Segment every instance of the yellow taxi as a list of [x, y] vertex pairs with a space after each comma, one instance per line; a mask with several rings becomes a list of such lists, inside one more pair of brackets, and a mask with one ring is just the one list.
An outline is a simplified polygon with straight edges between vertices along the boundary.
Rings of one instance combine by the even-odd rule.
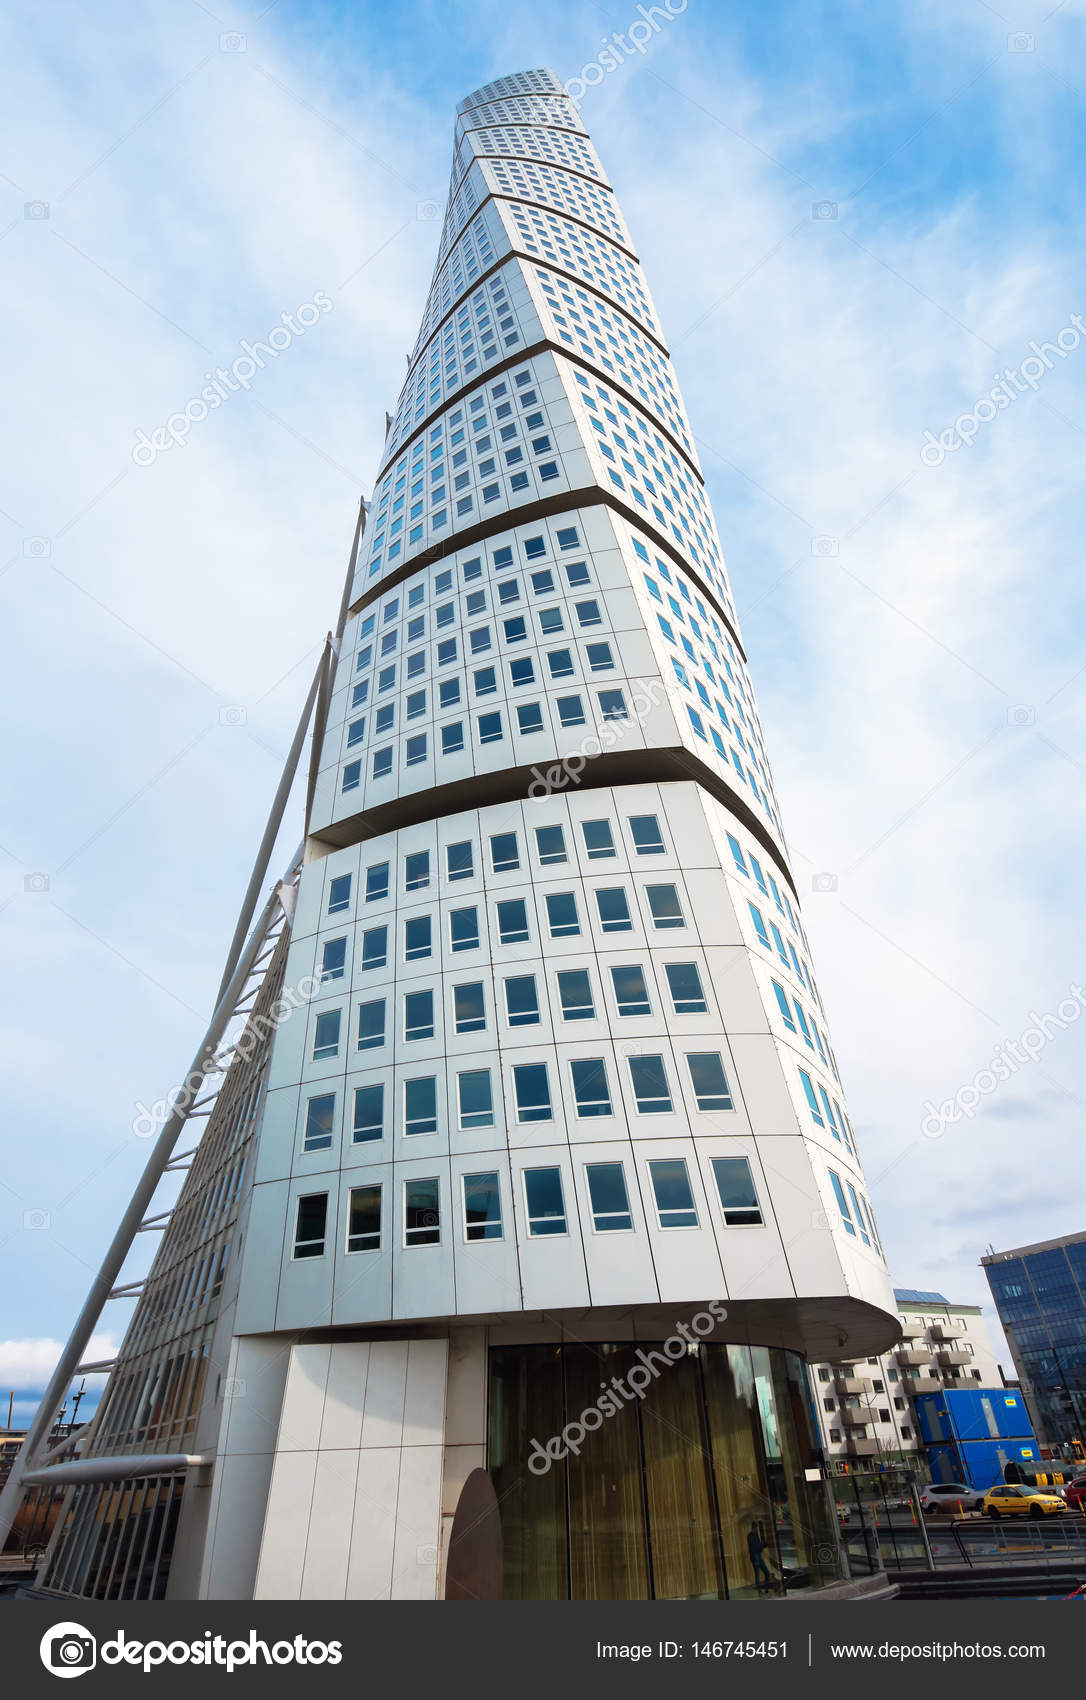
[[1056, 1495], [1026, 1486], [1005, 1483], [993, 1486], [985, 1495], [982, 1509], [991, 1519], [996, 1520], [1004, 1516], [1028, 1516], [1035, 1519], [1065, 1511], [1064, 1501]]

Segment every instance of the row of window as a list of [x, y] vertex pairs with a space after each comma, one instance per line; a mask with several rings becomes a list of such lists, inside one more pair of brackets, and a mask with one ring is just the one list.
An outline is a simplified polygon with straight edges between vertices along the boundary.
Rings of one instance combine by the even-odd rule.
[[[568, 1061], [572, 1094], [577, 1119], [609, 1117], [615, 1113], [606, 1059], [576, 1058]], [[543, 1062], [512, 1065], [511, 1073], [516, 1122], [522, 1125], [554, 1120], [549, 1065]], [[460, 1131], [476, 1130], [496, 1126], [495, 1092], [490, 1068], [473, 1068], [456, 1074], [456, 1103]], [[671, 1086], [664, 1057], [659, 1054], [626, 1058], [637, 1114], [672, 1114], [674, 1110]], [[708, 1114], [732, 1110], [735, 1105], [719, 1051], [684, 1053], [697, 1110]], [[428, 1074], [401, 1080], [402, 1132], [406, 1138], [439, 1132], [439, 1076]], [[385, 1082], [376, 1082], [353, 1089], [351, 1144], [368, 1143], [385, 1138], [387, 1113]], [[323, 1092], [307, 1098], [304, 1112], [302, 1150], [310, 1152], [330, 1149], [335, 1136], [337, 1093]]]
[[[592, 1226], [595, 1233], [633, 1233], [635, 1229], [623, 1162], [589, 1163], [583, 1166]], [[685, 1158], [661, 1158], [648, 1160], [647, 1169], [659, 1229], [699, 1228], [699, 1216]], [[561, 1169], [554, 1166], [522, 1170], [524, 1217], [528, 1237], [568, 1236], [569, 1228]], [[505, 1231], [500, 1180], [496, 1171], [462, 1175], [462, 1234], [466, 1243], [503, 1240]], [[744, 1157], [712, 1158], [709, 1165], [725, 1225], [731, 1227], [763, 1225], [763, 1217], [748, 1160]], [[435, 1175], [403, 1181], [403, 1239], [405, 1248], [440, 1244], [442, 1227], [441, 1179]], [[351, 1188], [348, 1203], [345, 1250], [348, 1254], [382, 1250], [382, 1182]], [[303, 1194], [297, 1201], [292, 1255], [296, 1260], [324, 1257], [327, 1243], [329, 1193]]]
[[[527, 898], [499, 899], [494, 906], [494, 926], [500, 946], [530, 942], [533, 936]], [[646, 885], [643, 892], [653, 930], [669, 930], [685, 927], [685, 918], [675, 884]], [[542, 900], [550, 939], [580, 936], [582, 930], [576, 892], [546, 893]], [[632, 932], [634, 924], [625, 887], [601, 888], [594, 893], [599, 924], [603, 934]], [[402, 959], [405, 963], [430, 958], [435, 951], [434, 917], [428, 914], [408, 916], [403, 922]], [[477, 905], [447, 910], [449, 950], [453, 953], [480, 948], [480, 925]], [[347, 937], [343, 936], [324, 941], [320, 965], [320, 979], [327, 984], [346, 977]], [[362, 946], [362, 969], [383, 967], [388, 965], [388, 927], [364, 930]]]
[[[584, 643], [581, 666], [585, 676], [616, 670], [615, 657], [609, 641]], [[577, 653], [566, 647], [545, 652], [549, 681], [556, 682], [577, 677], [579, 660]], [[407, 655], [402, 683], [404, 687], [426, 677], [429, 651], [424, 648]], [[472, 671], [473, 694], [478, 698], [498, 691], [498, 673], [492, 665]], [[460, 657], [458, 637], [436, 642], [434, 666], [437, 670], [458, 665]], [[457, 678], [439, 682], [436, 701], [439, 709], [454, 706], [462, 701], [461, 681]], [[397, 689], [398, 676], [396, 663], [379, 668], [376, 677], [376, 696]], [[471, 659], [491, 649], [491, 628], [485, 625], [469, 635]], [[510, 667], [510, 678], [516, 688], [536, 681], [535, 665], [531, 657], [523, 657], [529, 666]], [[370, 682], [367, 678], [352, 688], [351, 712], [365, 706], [369, 698]], [[522, 634], [506, 641], [513, 643], [528, 640], [526, 622], [520, 616], [503, 624]], [[392, 726], [392, 717], [387, 717], [387, 730]], [[425, 712], [424, 697], [418, 712]], [[356, 740], [364, 734], [364, 728], [356, 734]], [[387, 706], [394, 711], [394, 703]]]
[[[559, 866], [570, 861], [565, 828], [561, 823], [533, 828], [533, 839], [537, 864], [541, 867]], [[657, 815], [635, 815], [627, 818], [631, 848], [637, 856], [664, 854], [666, 847]], [[489, 835], [488, 851], [491, 871], [495, 874], [515, 872], [522, 867], [520, 840], [516, 830]], [[446, 844], [443, 872], [448, 883], [476, 877], [476, 847], [471, 839]], [[604, 820], [583, 823], [582, 834], [588, 859], [601, 860], [617, 853], [610, 821]], [[420, 891], [429, 887], [433, 876], [431, 851], [422, 850], [408, 853], [404, 860], [404, 891]], [[391, 864], [387, 859], [366, 868], [363, 886], [365, 903], [389, 898]], [[342, 913], [350, 907], [353, 884], [352, 873], [333, 876], [328, 883], [327, 914]]]
[[[501, 980], [505, 1019], [510, 1029], [542, 1024], [540, 994], [536, 974], [516, 974]], [[608, 969], [618, 1017], [642, 1017], [654, 1014], [644, 968], [639, 964], [621, 964]], [[697, 963], [665, 963], [664, 969], [673, 1015], [707, 1014], [709, 1009]], [[590, 972], [585, 969], [559, 970], [555, 977], [563, 1021], [593, 1019], [597, 1015]], [[402, 1036], [405, 1042], [428, 1040], [435, 1037], [435, 988], [427, 987], [402, 993]], [[452, 1006], [456, 1034], [485, 1030], [485, 992], [481, 982], [452, 987]], [[343, 1010], [337, 1008], [319, 1012], [314, 1020], [312, 1060], [325, 1060], [339, 1055]], [[363, 1050], [385, 1045], [385, 998], [361, 1004], [359, 1012], [357, 1048]], [[479, 947], [477, 930], [458, 941], [454, 932], [453, 950]], [[429, 918], [407, 923], [409, 946], [412, 926], [427, 927], [424, 955], [429, 955]], [[822, 1093], [828, 1110], [831, 1101]]]

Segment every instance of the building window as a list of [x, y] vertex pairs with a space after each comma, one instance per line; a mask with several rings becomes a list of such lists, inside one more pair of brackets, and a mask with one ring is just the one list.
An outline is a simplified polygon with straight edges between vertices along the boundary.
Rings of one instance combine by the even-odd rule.
[[625, 888], [599, 888], [595, 893], [598, 913], [602, 931], [606, 933], [622, 932], [634, 930]]
[[478, 982], [458, 985], [453, 988], [454, 1019], [455, 1033], [462, 1034], [485, 1030], [486, 1022], [483, 983]]
[[464, 749], [464, 735], [462, 721], [445, 725], [441, 729], [441, 738], [442, 754], [447, 755], [460, 752]]
[[380, 999], [364, 1003], [359, 1007], [357, 1045], [358, 1050], [383, 1047], [385, 1040], [385, 999]]
[[720, 1053], [688, 1053], [687, 1062], [692, 1086], [699, 1111], [706, 1112], [735, 1109]]
[[518, 727], [519, 733], [527, 735], [544, 731], [544, 724], [541, 705], [537, 703], [519, 705], [517, 709]]
[[348, 1225], [346, 1247], [347, 1254], [380, 1250], [381, 1236], [381, 1187], [379, 1183], [351, 1188], [349, 1196]]
[[794, 1033], [796, 1029], [795, 1022], [792, 1017], [789, 1000], [782, 986], [775, 980], [771, 980], [771, 984], [782, 1019], [787, 1029]]
[[331, 914], [343, 912], [349, 907], [352, 882], [352, 874], [344, 874], [332, 878], [329, 883], [327, 913]]
[[529, 975], [507, 978], [504, 983], [507, 1021], [510, 1027], [539, 1024], [540, 1012], [535, 977]]
[[590, 977], [587, 970], [558, 971], [557, 983], [563, 1021], [568, 1021], [594, 1018], [595, 1012]]
[[325, 1251], [328, 1193], [301, 1195], [297, 1201], [295, 1229], [292, 1257], [296, 1260], [323, 1256]]
[[651, 1014], [651, 1006], [643, 969], [638, 964], [612, 966], [610, 971], [618, 1012], [621, 1017], [645, 1016]]
[[430, 915], [410, 917], [405, 923], [404, 948], [405, 961], [409, 962], [430, 957], [432, 950], [432, 925]]
[[499, 1179], [496, 1172], [463, 1175], [463, 1187], [466, 1241], [500, 1240], [503, 1236]]
[[473, 847], [471, 841], [462, 841], [446, 846], [446, 866], [448, 881], [454, 881], [473, 877], [474, 872]]
[[582, 822], [582, 831], [587, 859], [606, 859], [616, 856], [616, 851], [610, 822], [605, 819]]
[[711, 1159], [711, 1165], [725, 1223], [730, 1226], [763, 1224], [763, 1218], [748, 1159], [744, 1157]]
[[617, 721], [629, 719], [624, 693], [621, 689], [614, 689], [602, 690], [597, 693], [602, 719], [606, 721]]
[[497, 873], [515, 870], [520, 866], [517, 834], [513, 832], [494, 835], [490, 838], [491, 863], [493, 872]]
[[416, 765], [425, 761], [427, 753], [427, 735], [423, 733], [407, 738], [405, 749], [406, 766]]
[[303, 1148], [306, 1152], [330, 1148], [333, 1140], [333, 1127], [336, 1099], [335, 1094], [323, 1094], [307, 1099]]
[[559, 720], [562, 727], [567, 728], [585, 724], [585, 716], [582, 698], [576, 694], [563, 696], [556, 699]]
[[536, 1237], [567, 1234], [567, 1226], [560, 1170], [556, 1168], [525, 1169], [523, 1178], [529, 1236]]
[[517, 1120], [521, 1123], [549, 1121], [553, 1118], [547, 1067], [545, 1063], [515, 1065], [512, 1069]]
[[555, 938], [579, 935], [580, 927], [575, 895], [571, 892], [567, 893], [548, 894], [545, 899], [550, 937]]
[[352, 1143], [358, 1143], [383, 1139], [383, 1122], [384, 1088], [383, 1083], [355, 1088], [354, 1100]]
[[664, 965], [675, 1014], [707, 1014], [707, 1005], [697, 966], [693, 963], [673, 964]]
[[740, 846], [736, 838], [730, 832], [726, 837], [737, 871], [749, 879], [749, 871]]
[[367, 971], [386, 966], [387, 960], [387, 926], [382, 926], [367, 930], [363, 934], [362, 970]]
[[848, 1205], [840, 1178], [834, 1170], [827, 1170], [837, 1203], [842, 1224], [849, 1235], [855, 1237], [856, 1230], [851, 1218]]
[[479, 948], [480, 938], [477, 907], [471, 906], [451, 911], [449, 915], [450, 943], [452, 953]]
[[657, 818], [654, 814], [629, 817], [629, 825], [635, 849], [638, 855], [661, 854], [665, 852], [665, 845]]
[[480, 745], [483, 745], [503, 740], [503, 727], [501, 713], [496, 711], [479, 716], [478, 724]]
[[430, 1076], [404, 1080], [404, 1135], [410, 1137], [430, 1133], [436, 1133], [438, 1129], [437, 1112], [436, 1077]]
[[689, 1228], [698, 1226], [698, 1218], [686, 1162], [683, 1158], [651, 1159], [648, 1165], [653, 1189], [658, 1221], [661, 1228]]
[[608, 1085], [605, 1061], [601, 1059], [572, 1059], [570, 1067], [577, 1117], [584, 1118], [613, 1115], [613, 1110]]
[[324, 943], [320, 976], [322, 983], [344, 978], [347, 941], [345, 937], [329, 940]]
[[339, 1048], [341, 1016], [341, 1011], [336, 1009], [322, 1012], [316, 1016], [314, 1028], [313, 1060], [320, 1060], [336, 1056]]
[[613, 1232], [632, 1231], [633, 1224], [623, 1166], [620, 1162], [608, 1163], [594, 1163], [585, 1165], [593, 1227], [596, 1232]]
[[386, 899], [389, 892], [389, 862], [384, 862], [370, 867], [366, 871], [365, 899], [366, 903]]
[[628, 1058], [637, 1111], [641, 1114], [670, 1114], [673, 1108], [662, 1054]]
[[496, 906], [499, 935], [499, 939], [502, 944], [510, 944], [529, 940], [529, 932], [526, 905], [523, 899], [500, 901]]
[[490, 1071], [485, 1069], [460, 1072], [457, 1076], [459, 1126], [463, 1130], [494, 1126], [493, 1098]]
[[409, 1042], [432, 1038], [434, 1034], [434, 998], [432, 988], [406, 994], [404, 998], [404, 1040]]
[[404, 1242], [406, 1247], [440, 1244], [439, 1178], [435, 1176], [423, 1179], [406, 1180], [404, 1184]]
[[405, 890], [412, 891], [428, 887], [430, 882], [430, 860], [429, 851], [424, 851], [409, 853], [405, 859]]

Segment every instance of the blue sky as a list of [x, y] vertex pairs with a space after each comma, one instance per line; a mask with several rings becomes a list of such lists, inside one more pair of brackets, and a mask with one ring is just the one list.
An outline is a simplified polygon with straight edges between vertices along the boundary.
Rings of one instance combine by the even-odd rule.
[[[727, 554], [833, 1033], [896, 1282], [984, 1302], [980, 1253], [1086, 1227], [1080, 1148], [1086, 1077], [1075, 1019], [934, 1138], [926, 1104], [953, 1103], [1001, 1047], [1065, 1004], [1085, 970], [1080, 867], [1086, 770], [1081, 477], [1086, 346], [1052, 356], [1040, 379], [932, 467], [919, 453], [1085, 306], [1079, 249], [1086, 3], [763, 4], [692, 1], [587, 94], [581, 108], [622, 200], [668, 333]], [[542, 64], [574, 78], [639, 17], [636, 5], [204, 4], [16, 4], [0, 23], [5, 142], [0, 167], [0, 338], [10, 403], [0, 423], [0, 681], [9, 725], [0, 790], [0, 924], [5, 1161], [0, 1182], [0, 1391], [16, 1387], [25, 1417], [147, 1153], [132, 1121], [181, 1077], [204, 1024], [277, 771], [338, 596], [359, 492], [368, 492], [433, 268], [457, 99], [497, 74]], [[321, 289], [333, 309], [177, 448], [140, 467], [131, 450], [224, 364]], [[127, 1320], [117, 1305], [103, 1319], [102, 1353]]]

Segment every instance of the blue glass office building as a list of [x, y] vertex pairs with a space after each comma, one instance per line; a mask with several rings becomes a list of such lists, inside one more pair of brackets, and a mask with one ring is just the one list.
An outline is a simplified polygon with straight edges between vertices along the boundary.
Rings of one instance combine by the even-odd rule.
[[1006, 1252], [990, 1254], [981, 1259], [1022, 1386], [1030, 1405], [1039, 1439], [1052, 1444], [1086, 1439], [1086, 1231]]

